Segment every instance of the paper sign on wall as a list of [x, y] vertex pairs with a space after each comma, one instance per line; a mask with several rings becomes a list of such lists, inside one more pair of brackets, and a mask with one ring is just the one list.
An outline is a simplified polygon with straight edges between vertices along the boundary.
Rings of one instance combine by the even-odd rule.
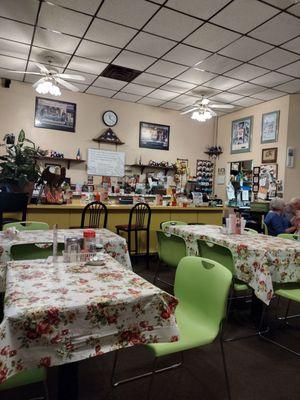
[[94, 149], [88, 149], [88, 156], [87, 171], [88, 175], [106, 176], [119, 177], [123, 177], [125, 174], [125, 152], [117, 152], [109, 151]]

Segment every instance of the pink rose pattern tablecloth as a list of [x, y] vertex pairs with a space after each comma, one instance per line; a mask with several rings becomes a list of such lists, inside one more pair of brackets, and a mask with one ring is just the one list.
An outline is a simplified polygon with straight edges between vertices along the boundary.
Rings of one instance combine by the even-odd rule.
[[[24, 243], [53, 242], [53, 230], [32, 230], [30, 231], [24, 231], [20, 232], [17, 238], [13, 240], [0, 236], [0, 291], [4, 291], [5, 281], [6, 262], [10, 260], [10, 249], [12, 245]], [[104, 250], [123, 265], [126, 268], [132, 270], [130, 258], [128, 251], [126, 240], [113, 232], [106, 229], [95, 229], [97, 242], [103, 244]], [[83, 229], [58, 229], [58, 242], [63, 243], [65, 236], [83, 236]]]
[[231, 250], [233, 257], [235, 267], [236, 277], [250, 285], [254, 290], [257, 297], [268, 305], [273, 295], [273, 286], [272, 282], [284, 283], [289, 282], [300, 282], [300, 241], [295, 241], [259, 234], [257, 235], [246, 233], [242, 235], [230, 235], [221, 233], [221, 227], [209, 225], [202, 226], [196, 225], [188, 225], [184, 226], [169, 226], [168, 232], [182, 237], [186, 241], [188, 255], [198, 255], [197, 239], [207, 240], [225, 246]]
[[0, 326], [0, 383], [19, 371], [36, 366], [49, 367], [92, 357], [124, 347], [141, 344], [178, 341], [178, 330], [174, 313], [178, 302], [176, 298], [163, 291], [122, 266], [110, 256], [105, 254], [105, 264], [101, 266], [65, 264], [59, 261], [55, 266], [43, 260], [8, 262], [7, 270], [4, 318]]

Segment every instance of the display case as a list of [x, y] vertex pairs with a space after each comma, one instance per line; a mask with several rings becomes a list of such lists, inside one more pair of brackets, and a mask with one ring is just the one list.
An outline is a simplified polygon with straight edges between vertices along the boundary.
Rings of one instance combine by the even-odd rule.
[[197, 160], [196, 170], [196, 174], [198, 187], [202, 188], [201, 189], [201, 192], [206, 193], [210, 197], [213, 193], [213, 182], [214, 168], [214, 164], [212, 161], [208, 160]]

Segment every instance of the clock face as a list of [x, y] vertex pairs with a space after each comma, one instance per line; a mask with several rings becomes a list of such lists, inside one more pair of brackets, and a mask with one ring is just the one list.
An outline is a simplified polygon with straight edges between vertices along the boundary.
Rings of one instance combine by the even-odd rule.
[[102, 119], [105, 125], [112, 127], [113, 126], [117, 124], [118, 120], [117, 114], [114, 112], [110, 110], [103, 113]]

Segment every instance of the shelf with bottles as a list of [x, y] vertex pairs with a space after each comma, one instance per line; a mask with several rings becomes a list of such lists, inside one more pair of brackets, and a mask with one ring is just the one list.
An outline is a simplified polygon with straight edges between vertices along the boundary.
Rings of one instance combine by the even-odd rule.
[[208, 160], [197, 160], [196, 169], [197, 185], [200, 186], [202, 191], [211, 194], [213, 191], [213, 182], [214, 168], [214, 164], [212, 161]]

